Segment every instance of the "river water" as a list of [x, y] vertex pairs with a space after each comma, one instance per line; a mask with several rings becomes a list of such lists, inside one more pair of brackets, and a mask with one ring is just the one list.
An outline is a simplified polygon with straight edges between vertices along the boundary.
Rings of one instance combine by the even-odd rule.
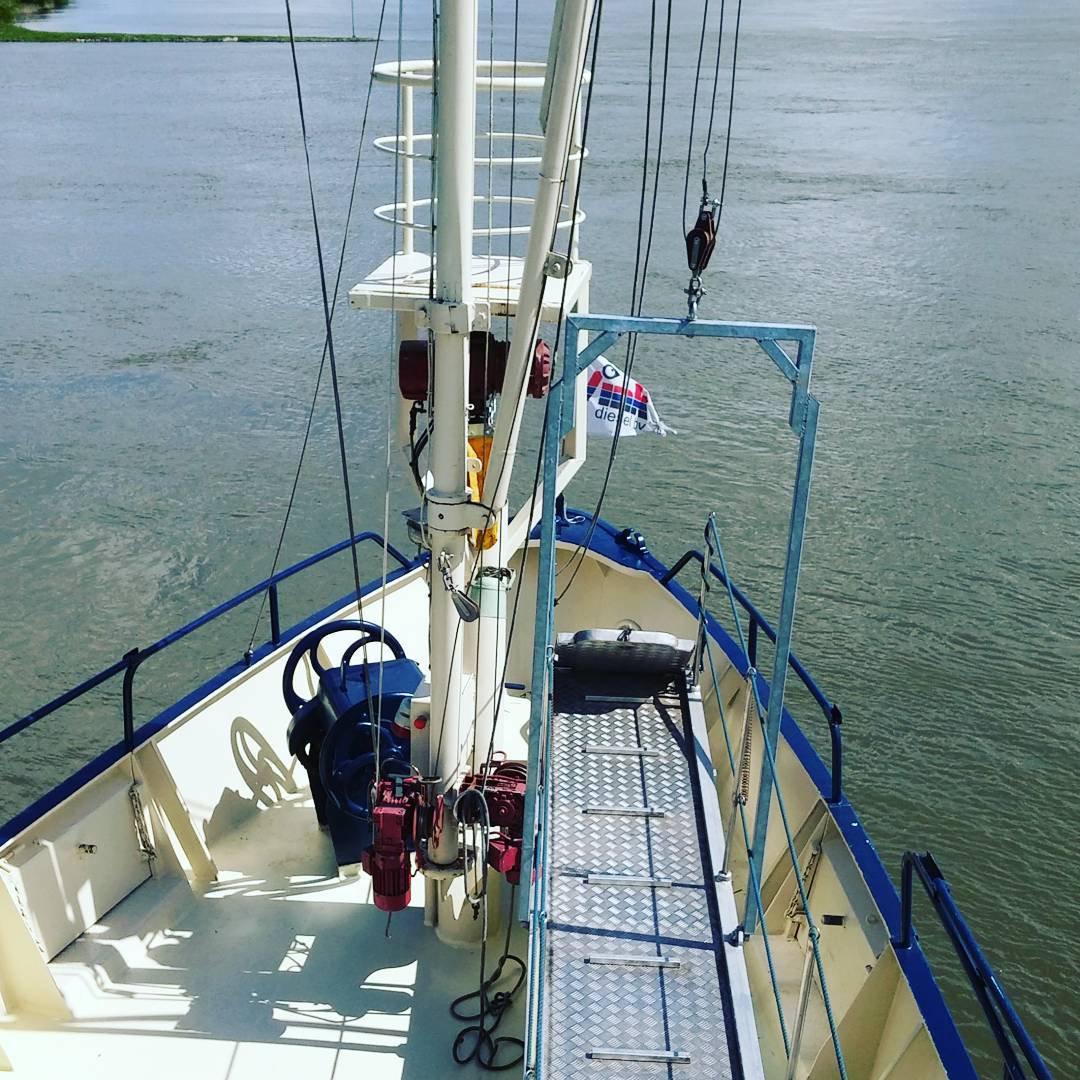
[[[890, 5], [749, 0], [744, 6], [728, 197], [703, 315], [816, 323], [820, 332], [813, 387], [823, 406], [795, 647], [822, 686], [844, 709], [847, 790], [892, 870], [906, 846], [932, 849], [1058, 1076], [1080, 1076], [1075, 1017], [1080, 1010], [1074, 745], [1080, 662], [1080, 328], [1076, 293], [1080, 284], [1080, 10], [1070, 5], [976, 0], [961, 9], [921, 0]], [[0, 598], [5, 722], [267, 573], [290, 484], [319, 356], [321, 312], [288, 49], [274, 44], [0, 45], [0, 222]], [[706, 512], [717, 508], [735, 576], [774, 613], [792, 457], [782, 381], [752, 350], [641, 345], [635, 368], [678, 435], [624, 443], [603, 514], [638, 526], [663, 558], [697, 545]], [[604, 23], [585, 192], [584, 252], [595, 262], [593, 310], [627, 311], [636, 229], [649, 6], [624, 3]], [[339, 245], [372, 46], [347, 43], [300, 47], [315, 178], [327, 248]], [[359, 521], [381, 529], [388, 323], [343, 309], [336, 325]], [[673, 26], [667, 128], [645, 310], [677, 315], [685, 282], [680, 220], [698, 7]], [[0, 803], [10, 813], [116, 737], [115, 693], [55, 717], [3, 748]], [[214, 33], [280, 33], [283, 13], [264, 0], [188, 5], [81, 0], [40, 24], [55, 29]], [[282, 558], [290, 562], [345, 535], [330, 401], [324, 393]], [[247, 646], [255, 614], [247, 609], [140, 676], [140, 715], [166, 703]], [[394, 197], [391, 159], [366, 152], [343, 284], [348, 287], [389, 250], [390, 234], [368, 218], [368, 207]], [[349, 587], [343, 561], [284, 595], [286, 622]], [[349, 34], [348, 6], [296, 3], [298, 33]], [[598, 489], [605, 445], [598, 445], [574, 501], [589, 506]], [[543, 57], [544, 25], [533, 13], [521, 25], [522, 56]], [[372, 132], [394, 130], [393, 95], [376, 90]], [[420, 13], [402, 35], [407, 55], [431, 53]], [[512, 7], [498, 4], [497, 53], [510, 53]], [[922, 926], [943, 972], [951, 959], [923, 911]], [[392, 512], [411, 503], [405, 478], [394, 468]], [[356, 5], [358, 33], [375, 30], [370, 4]], [[959, 1006], [966, 1032], [980, 1029], [971, 1007]]]

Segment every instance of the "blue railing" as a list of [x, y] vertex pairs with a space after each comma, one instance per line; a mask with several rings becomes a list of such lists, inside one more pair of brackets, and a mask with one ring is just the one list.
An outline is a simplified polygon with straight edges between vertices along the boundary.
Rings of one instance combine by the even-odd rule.
[[[828, 699], [792, 650], [789, 654], [789, 666], [820, 708], [829, 725], [831, 753], [831, 792], [829, 802], [834, 805], [842, 801], [843, 749], [841, 725], [842, 717], [840, 708]], [[775, 644], [778, 634], [766, 618], [738, 586], [729, 580], [723, 570], [710, 561], [708, 569], [712, 577], [728, 588], [737, 603], [749, 616], [746, 653], [749, 667], [757, 668], [759, 631], [763, 631], [768, 640]], [[704, 566], [706, 561], [702, 552], [692, 549], [684, 553], [660, 579], [660, 584], [667, 585], [692, 561]]]
[[[161, 726], [157, 717], [136, 728], [134, 702], [134, 682], [137, 671], [144, 662], [243, 604], [266, 593], [269, 611], [270, 639], [256, 651], [246, 651], [241, 661], [222, 674], [230, 676], [283, 641], [280, 621], [279, 584], [351, 547], [374, 541], [400, 566], [395, 575], [420, 564], [421, 559], [411, 560], [375, 532], [365, 531], [331, 546], [275, 573], [144, 648], [133, 648], [113, 663], [50, 701], [0, 730], [0, 745], [122, 674], [122, 710], [123, 738], [31, 806], [0, 827], [0, 844], [60, 801], [76, 785], [81, 785], [102, 772], [122, 756], [131, 752]], [[180, 704], [191, 704], [190, 697]]]
[[910, 950], [916, 939], [912, 919], [914, 876], [922, 884], [958, 956], [1001, 1052], [1006, 1080], [1026, 1080], [1028, 1075], [1018, 1057], [1018, 1048], [1030, 1067], [1032, 1075], [1040, 1080], [1051, 1080], [1051, 1075], [1029, 1034], [953, 899], [948, 883], [931, 854], [908, 851], [903, 857], [902, 866], [900, 934], [892, 943], [897, 950]]

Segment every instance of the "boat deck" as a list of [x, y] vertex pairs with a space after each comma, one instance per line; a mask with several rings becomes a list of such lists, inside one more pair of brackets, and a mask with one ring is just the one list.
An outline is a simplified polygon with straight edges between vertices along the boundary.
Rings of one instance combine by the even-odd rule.
[[762, 1075], [743, 954], [723, 939], [738, 924], [731, 884], [714, 880], [722, 862], [723, 837], [700, 700], [678, 680], [652, 679], [556, 671], [548, 813], [546, 969], [541, 1014], [541, 1074], [548, 1078], [701, 1076], [734, 1078]]
[[[22, 1018], [0, 1028], [17, 1076], [63, 1080], [78, 1062], [78, 1080], [182, 1077], [186, 1080], [250, 1080], [290, 1076], [313, 1080], [398, 1080], [451, 1074], [468, 1078], [487, 1074], [453, 1064], [449, 1050], [462, 1024], [448, 1015], [449, 1001], [475, 987], [479, 972], [478, 953], [444, 946], [423, 923], [423, 882], [415, 878], [412, 906], [394, 915], [386, 937], [387, 916], [371, 904], [369, 877], [339, 879], [328, 839], [318, 830], [310, 799], [303, 794], [249, 816], [244, 826], [214, 845], [220, 880], [197, 892], [175, 876], [147, 881], [56, 957], [50, 966], [74, 1018], [61, 1024]], [[498, 1034], [522, 1034], [524, 1005], [520, 999], [501, 1023]], [[524, 933], [516, 928], [511, 951], [525, 955]]]

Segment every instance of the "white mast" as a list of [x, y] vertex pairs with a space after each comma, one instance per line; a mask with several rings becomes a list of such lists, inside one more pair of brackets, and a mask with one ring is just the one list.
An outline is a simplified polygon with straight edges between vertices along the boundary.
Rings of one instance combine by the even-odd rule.
[[505, 506], [510, 484], [527, 387], [526, 375], [535, 344], [537, 321], [547, 280], [545, 270], [551, 239], [558, 218], [585, 61], [594, 0], [566, 0], [557, 7], [557, 36], [553, 31], [545, 91], [547, 106], [545, 140], [532, 222], [504, 381], [505, 392], [497, 418], [483, 493], [483, 500], [497, 512]]
[[442, 0], [438, 26], [437, 111], [435, 131], [435, 299], [426, 308], [434, 343], [433, 386], [433, 432], [430, 458], [433, 483], [427, 497], [427, 517], [431, 541], [430, 661], [432, 690], [430, 743], [432, 750], [431, 771], [442, 778], [444, 787], [454, 782], [461, 739], [462, 646], [464, 637], [451, 592], [444, 585], [443, 572], [446, 568], [456, 589], [464, 588], [466, 531], [460, 509], [467, 500], [466, 448], [468, 398], [469, 334], [472, 322], [473, 294], [471, 278], [476, 90], [477, 0]]

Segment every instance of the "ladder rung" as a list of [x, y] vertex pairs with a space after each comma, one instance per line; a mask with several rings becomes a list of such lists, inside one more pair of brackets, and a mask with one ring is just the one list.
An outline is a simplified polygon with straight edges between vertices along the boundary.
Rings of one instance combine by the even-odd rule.
[[656, 758], [661, 756], [661, 751], [640, 746], [597, 744], [586, 744], [583, 752], [587, 754], [599, 754], [633, 756]]
[[619, 816], [641, 818], [662, 818], [666, 817], [666, 811], [647, 807], [592, 806], [584, 807], [582, 812], [587, 815]]
[[596, 885], [611, 885], [654, 888], [672, 888], [672, 880], [649, 876], [635, 876], [615, 874], [593, 873], [587, 873], [584, 878], [585, 884]]
[[584, 699], [589, 702], [608, 702], [639, 705], [645, 704], [652, 699], [632, 696], [592, 695], [587, 694]]
[[597, 966], [617, 966], [677, 969], [681, 967], [681, 961], [665, 956], [597, 954], [584, 957], [584, 963]]
[[595, 1060], [605, 1060], [635, 1062], [675, 1063], [690, 1063], [690, 1055], [678, 1051], [607, 1047], [590, 1050], [586, 1053], [586, 1057]]

